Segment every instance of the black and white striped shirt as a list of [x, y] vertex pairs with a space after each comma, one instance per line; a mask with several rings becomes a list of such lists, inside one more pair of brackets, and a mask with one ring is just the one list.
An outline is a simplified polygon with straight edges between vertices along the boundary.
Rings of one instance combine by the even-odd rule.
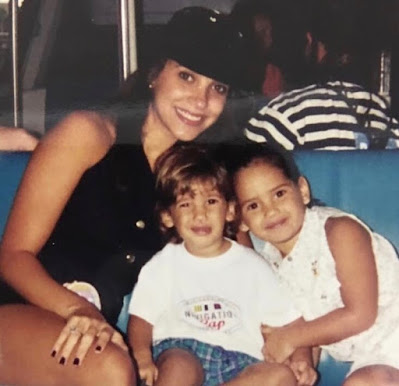
[[315, 84], [285, 93], [271, 100], [267, 105], [260, 109], [256, 115], [250, 119], [245, 130], [246, 138], [256, 142], [277, 142], [290, 151], [297, 148], [335, 150], [366, 149], [370, 148], [370, 135], [380, 137], [385, 133], [389, 133], [389, 139], [385, 148], [399, 148], [399, 126], [397, 121], [390, 116], [388, 103], [381, 96], [367, 91], [360, 86], [351, 83], [334, 81], [322, 85]]

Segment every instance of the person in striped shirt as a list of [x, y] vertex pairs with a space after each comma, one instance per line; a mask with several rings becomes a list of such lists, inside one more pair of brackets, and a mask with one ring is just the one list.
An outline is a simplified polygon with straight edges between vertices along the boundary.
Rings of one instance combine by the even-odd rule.
[[315, 17], [309, 28], [307, 44], [303, 51], [309, 55], [309, 67], [315, 76], [309, 85], [283, 93], [266, 104], [249, 120], [244, 130], [245, 137], [256, 142], [276, 142], [289, 150], [300, 149], [350, 150], [355, 149], [392, 149], [399, 148], [399, 123], [392, 115], [388, 101], [383, 97], [371, 91], [365, 86], [370, 75], [364, 72], [366, 53], [373, 51], [374, 47], [366, 33], [370, 29], [369, 16], [375, 14], [368, 3], [357, 0], [321, 0], [314, 3], [312, 13]]

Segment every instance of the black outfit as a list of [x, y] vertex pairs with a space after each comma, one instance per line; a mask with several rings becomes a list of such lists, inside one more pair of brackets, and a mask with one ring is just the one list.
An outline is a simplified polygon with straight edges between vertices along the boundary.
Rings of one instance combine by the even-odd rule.
[[161, 239], [154, 213], [155, 200], [154, 189], [154, 178], [141, 144], [140, 136], [144, 111], [131, 110], [127, 109], [118, 118], [118, 134], [123, 135], [123, 131], [129, 130], [132, 144], [115, 144], [103, 159], [85, 173], [69, 201], [48, 241], [40, 253], [39, 258], [46, 269], [59, 283], [71, 282], [75, 280], [89, 282], [95, 286], [100, 295], [103, 313], [109, 322], [114, 324], [122, 307], [123, 297], [131, 291], [136, 281], [140, 268], [161, 246]]

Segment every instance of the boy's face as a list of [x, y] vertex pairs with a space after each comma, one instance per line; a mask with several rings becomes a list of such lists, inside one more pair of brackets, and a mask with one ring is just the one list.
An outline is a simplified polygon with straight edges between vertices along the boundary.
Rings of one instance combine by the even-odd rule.
[[217, 256], [226, 251], [230, 244], [223, 236], [225, 222], [234, 220], [234, 205], [231, 203], [227, 203], [225, 199], [211, 182], [204, 182], [198, 181], [192, 183], [190, 187], [190, 191], [177, 197], [176, 202], [170, 209], [161, 215], [162, 221], [165, 226], [169, 228], [174, 226], [183, 240], [188, 251], [195, 256], [204, 257], [210, 257]]
[[295, 244], [303, 223], [306, 206], [310, 200], [310, 191], [306, 180], [301, 176], [297, 184], [287, 178], [279, 168], [259, 161], [237, 172], [235, 189], [240, 208], [242, 221], [241, 228], [244, 231], [250, 230], [259, 238], [272, 244], [284, 255], [288, 254]]

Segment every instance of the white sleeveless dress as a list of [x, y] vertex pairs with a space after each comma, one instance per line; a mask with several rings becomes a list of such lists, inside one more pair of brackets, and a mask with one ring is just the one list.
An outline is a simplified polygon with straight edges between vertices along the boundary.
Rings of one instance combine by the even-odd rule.
[[273, 268], [283, 284], [287, 287], [294, 299], [295, 304], [302, 313], [305, 320], [312, 320], [343, 306], [340, 290], [340, 283], [337, 278], [335, 262], [328, 245], [325, 229], [325, 224], [328, 218], [347, 216], [355, 220], [367, 229], [371, 236], [373, 249], [376, 260], [379, 287], [378, 314], [375, 324], [367, 330], [359, 334], [330, 345], [322, 347], [338, 360], [354, 362], [351, 368], [351, 372], [359, 368], [373, 364], [384, 364], [399, 368], [399, 261], [393, 246], [382, 236], [373, 232], [356, 217], [334, 208], [316, 206], [306, 210], [305, 221], [297, 242], [291, 253], [282, 259], [280, 252], [269, 243], [265, 243], [260, 252]]

